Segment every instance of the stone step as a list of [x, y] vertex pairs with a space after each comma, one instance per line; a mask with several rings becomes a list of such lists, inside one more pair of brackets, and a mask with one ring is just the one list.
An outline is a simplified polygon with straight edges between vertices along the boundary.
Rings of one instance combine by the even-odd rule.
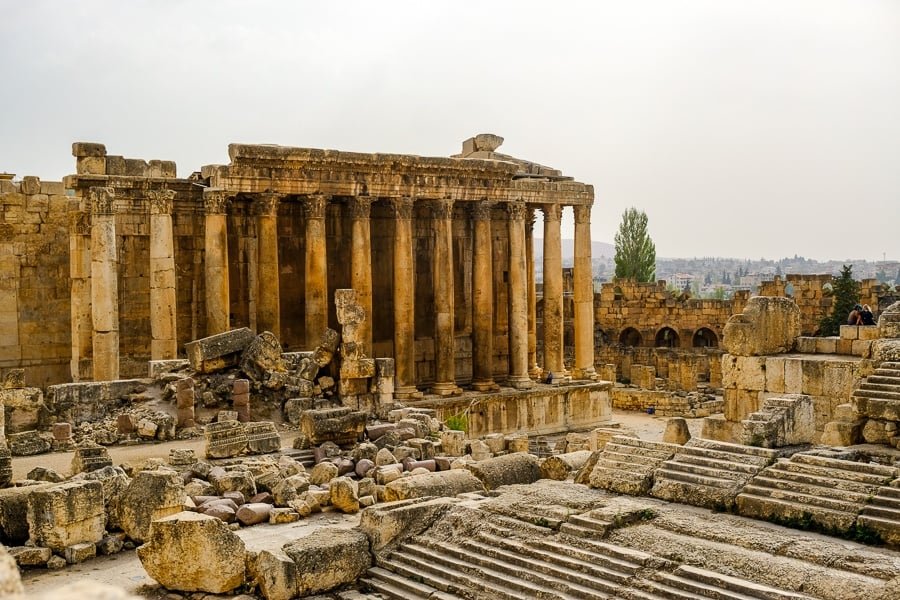
[[575, 559], [581, 561], [585, 561], [627, 574], [633, 575], [642, 568], [657, 563], [658, 559], [651, 554], [638, 550], [594, 540], [579, 540], [577, 547], [559, 541], [543, 539], [532, 541], [529, 547], [537, 551], [563, 556], [568, 560]]
[[857, 521], [858, 527], [862, 526], [877, 532], [885, 544], [900, 547], [900, 521], [875, 515], [864, 514], [859, 516]]
[[900, 392], [896, 392], [876, 390], [868, 390], [861, 387], [853, 390], [853, 395], [858, 397], [874, 399], [887, 400], [900, 401]]
[[706, 600], [719, 597], [711, 595], [702, 595], [693, 591], [682, 589], [671, 584], [673, 582], [666, 582], [650, 579], [644, 579], [637, 583], [642, 588], [633, 590], [629, 590], [625, 598], [633, 599], [648, 600]]
[[608, 465], [598, 462], [594, 469], [594, 473], [601, 473], [614, 474], [618, 477], [629, 479], [636, 482], [644, 480], [648, 474], [652, 472], [653, 468], [646, 470], [630, 470], [624, 466], [617, 466]]
[[586, 514], [581, 514], [579, 515], [573, 515], [569, 517], [566, 523], [576, 525], [583, 528], [589, 529], [602, 534], [606, 532], [613, 524], [608, 521], [594, 518]]
[[787, 481], [793, 481], [808, 485], [836, 489], [850, 492], [863, 494], [867, 496], [873, 494], [873, 489], [877, 487], [878, 483], [865, 483], [843, 478], [844, 473], [840, 473], [841, 477], [834, 477], [835, 471], [830, 471], [827, 476], [821, 474], [821, 470], [814, 474], [807, 473], [802, 467], [792, 470], [788, 466], [790, 461], [782, 460], [774, 466], [761, 472], [760, 476]]
[[678, 461], [684, 463], [690, 463], [713, 468], [737, 472], [741, 472], [752, 475], [756, 473], [760, 470], [761, 466], [756, 464], [751, 464], [720, 459], [703, 454], [678, 453], [677, 458]]
[[898, 383], [888, 382], [882, 382], [872, 381], [871, 377], [859, 385], [856, 391], [862, 390], [875, 392], [880, 391], [900, 393], [900, 379]]
[[780, 471], [785, 471], [829, 479], [835, 478], [835, 474], [839, 472], [841, 480], [855, 482], [863, 485], [876, 486], [883, 485], [886, 479], [884, 476], [877, 475], [845, 469], [835, 468], [796, 461], [797, 454], [791, 460], [780, 462], [778, 466]]
[[900, 362], [895, 362], [887, 361], [882, 363], [877, 367], [876, 371], [880, 369], [898, 371], [896, 372], [900, 373]]
[[863, 397], [853, 395], [851, 398], [851, 403], [855, 411], [867, 416], [874, 416], [878, 418], [886, 418], [891, 421], [895, 416], [900, 416], [900, 400]]
[[[643, 457], [648, 457], [664, 459], [674, 454], [675, 450], [667, 446], [672, 446], [666, 443], [665, 447], [656, 448], [644, 446], [636, 446], [621, 444], [610, 441], [604, 447], [604, 453], [609, 452], [624, 456]], [[664, 444], [659, 443], [661, 447]]]
[[818, 492], [819, 490], [809, 490], [786, 487], [771, 487], [764, 484], [768, 483], [764, 480], [758, 484], [755, 479], [749, 484], [745, 486], [740, 493], [746, 493], [761, 497], [769, 497], [774, 499], [790, 501], [795, 503], [824, 508], [831, 510], [856, 515], [861, 509], [864, 503], [836, 498], [824, 497], [812, 492]]
[[778, 455], [774, 450], [769, 449], [738, 444], [698, 438], [692, 438], [688, 443], [683, 446], [679, 447], [679, 450], [687, 448], [696, 448], [747, 456], [752, 456], [769, 461], [773, 460]]
[[822, 498], [835, 500], [861, 506], [876, 492], [877, 488], [870, 487], [865, 491], [844, 490], [837, 486], [839, 480], [834, 479], [824, 483], [819, 482], [813, 483], [804, 482], [799, 477], [790, 477], [784, 478], [771, 476], [777, 473], [784, 474], [784, 472], [766, 470], [749, 481], [749, 485], [789, 491]]
[[[796, 528], [808, 528], [813, 525], [830, 532], [845, 533], [853, 526], [856, 520], [856, 512], [848, 512], [844, 510], [837, 510], [810, 504], [799, 503], [789, 499], [770, 497], [766, 488], [754, 488], [747, 485], [736, 498], [737, 513], [742, 516], [771, 521]], [[761, 489], [760, 496], [755, 492]]]
[[740, 484], [737, 480], [725, 477], [716, 477], [706, 476], [689, 471], [679, 469], [683, 466], [689, 466], [670, 461], [655, 472], [655, 480], [658, 482], [665, 479], [673, 480], [679, 482], [716, 488], [732, 488]]
[[[690, 455], [714, 459], [728, 463], [739, 463], [762, 467], [773, 461], [775, 457], [774, 454], [770, 457], [763, 457], [752, 454], [745, 454], [733, 452], [726, 450], [703, 447], [690, 447], [686, 445], [675, 455]], [[728, 444], [728, 446], [732, 446], [743, 447], [743, 446]]]
[[[693, 473], [702, 476], [721, 479], [736, 480], [741, 480], [749, 478], [759, 472], [759, 468], [753, 467], [749, 470], [744, 469], [740, 470], [733, 470], [724, 466], [721, 462], [709, 464], [705, 460], [683, 460], [684, 456], [677, 456], [677, 457], [663, 464], [663, 468], [685, 472]], [[690, 457], [693, 459], [697, 459], [700, 457]]]
[[486, 595], [505, 600], [531, 600], [535, 598], [533, 590], [526, 592], [514, 588], [516, 582], [512, 581], [508, 585], [496, 583], [482, 576], [472, 565], [438, 554], [434, 554], [413, 544], [406, 544], [392, 554], [390, 560], [385, 562], [385, 566], [391, 570], [446, 592], [458, 594], [465, 597], [482, 597]]
[[633, 457], [613, 452], [607, 453], [605, 450], [598, 459], [597, 464], [603, 464], [608, 466], [608, 468], [625, 470], [640, 469], [652, 469], [656, 465], [663, 462], [664, 458], [660, 457]]
[[878, 504], [878, 498], [873, 499], [871, 504], [865, 506], [860, 513], [861, 515], [878, 517], [884, 519], [896, 522], [899, 527], [900, 525], [900, 505], [892, 505]]
[[399, 574], [380, 567], [371, 567], [367, 572], [367, 577], [361, 579], [361, 583], [369, 590], [380, 593], [389, 600], [428, 600], [438, 589], [405, 577]]
[[895, 372], [893, 371], [887, 372], [883, 374], [877, 374], [878, 372], [876, 369], [876, 374], [871, 375], [866, 378], [866, 383], [886, 384], [900, 387], [900, 371]]
[[896, 478], [898, 474], [897, 468], [871, 463], [865, 463], [831, 458], [808, 454], [794, 454], [791, 458], [791, 462], [826, 467], [832, 469], [840, 469], [846, 472], [866, 474], [882, 478], [882, 480], [888, 480]]
[[749, 581], [700, 568], [686, 565], [681, 565], [672, 573], [660, 573], [657, 579], [677, 589], [694, 593], [704, 597], [715, 598], [726, 600], [751, 600], [755, 599], [774, 600], [811, 600], [808, 596], [774, 588]]
[[597, 569], [590, 575], [571, 568], [546, 561], [525, 556], [518, 552], [506, 550], [478, 540], [469, 540], [465, 542], [465, 547], [482, 556], [486, 556], [510, 566], [516, 572], [537, 573], [550, 576], [578, 586], [572, 590], [585, 597], [591, 597], [591, 594], [599, 594], [605, 598], [615, 594], [621, 586], [622, 574], [612, 571], [604, 573]]
[[608, 443], [614, 443], [614, 444], [659, 451], [668, 451], [675, 452], [680, 446], [676, 444], [644, 440], [639, 438], [617, 435], [611, 438]]
[[510, 516], [498, 513], [489, 512], [489, 521], [494, 525], [508, 532], [526, 530], [532, 535], [544, 536], [554, 534], [554, 529], [537, 524], [533, 521], [526, 521]]

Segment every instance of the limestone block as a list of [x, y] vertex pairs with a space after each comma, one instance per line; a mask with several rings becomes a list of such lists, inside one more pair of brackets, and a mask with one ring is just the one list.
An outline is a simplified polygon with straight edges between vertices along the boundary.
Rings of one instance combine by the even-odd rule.
[[297, 567], [293, 560], [282, 551], [278, 550], [261, 550], [251, 562], [250, 569], [251, 573], [258, 584], [261, 595], [267, 600], [290, 600], [297, 597], [298, 591], [298, 578]]
[[151, 522], [182, 511], [185, 497], [183, 480], [176, 472], [165, 470], [143, 471], [136, 474], [128, 486], [122, 493], [116, 505], [118, 522], [122, 530], [134, 541], [143, 542], [149, 538]]
[[271, 490], [275, 505], [280, 507], [289, 506], [292, 501], [298, 498], [309, 489], [311, 478], [305, 474], [298, 474], [286, 478], [281, 481]]
[[527, 434], [513, 434], [505, 437], [506, 449], [509, 453], [525, 452], [529, 452], [529, 439]]
[[765, 391], [773, 393], [785, 393], [785, 359], [780, 357], [767, 357], [765, 363], [765, 368], [764, 372], [765, 378]]
[[85, 142], [74, 142], [72, 145], [72, 155], [77, 158], [82, 157], [103, 157], [107, 155], [107, 152], [104, 144]]
[[418, 535], [427, 529], [436, 521], [447, 513], [458, 503], [458, 499], [444, 498], [423, 499], [418, 498], [374, 507], [361, 512], [360, 528], [370, 540], [373, 552], [379, 553], [387, 547], [396, 545], [411, 537]]
[[691, 435], [686, 420], [680, 417], [675, 417], [667, 420], [662, 442], [683, 445], [691, 439]]
[[269, 521], [272, 505], [265, 503], [248, 503], [240, 506], [236, 514], [237, 521], [246, 526], [250, 526]]
[[10, 555], [2, 544], [0, 544], [0, 597], [11, 597], [16, 598], [24, 596], [24, 592], [19, 571], [14, 560]]
[[214, 371], [230, 366], [238, 365], [242, 352], [257, 338], [249, 328], [239, 328], [190, 342], [184, 345], [192, 369], [197, 372], [206, 373]]
[[747, 418], [750, 414], [757, 411], [760, 405], [759, 392], [736, 389], [726, 389], [723, 391], [724, 407], [724, 418], [733, 422], [742, 421]]
[[878, 322], [879, 338], [900, 338], [900, 301], [893, 303], [884, 310], [880, 316]]
[[815, 352], [818, 354], [833, 354], [837, 353], [837, 342], [839, 338], [835, 337], [821, 337], [816, 339], [816, 347]]
[[238, 456], [246, 447], [249, 440], [244, 426], [236, 420], [229, 419], [222, 421], [208, 424], [205, 429], [205, 455], [209, 458], [224, 458]]
[[338, 467], [334, 463], [325, 461], [315, 465], [310, 473], [309, 478], [311, 484], [316, 485], [321, 485], [328, 482], [337, 477], [338, 477], [339, 471]]
[[800, 394], [802, 390], [802, 371], [803, 359], [784, 359], [784, 393]]
[[[477, 492], [482, 492], [485, 488], [481, 481], [467, 469], [453, 469], [451, 470], [399, 478], [386, 484], [384, 491], [384, 497], [387, 502], [432, 496], [452, 497], [462, 493]], [[536, 481], [540, 476], [540, 471], [535, 463], [537, 475], [532, 481]], [[385, 469], [390, 467], [383, 467], [378, 470]]]
[[295, 563], [297, 570], [297, 592], [300, 597], [324, 593], [345, 585], [353, 583], [364, 574], [371, 564], [368, 539], [362, 532], [334, 527], [323, 527], [306, 536], [284, 545], [281, 550]]
[[541, 478], [541, 469], [537, 457], [527, 453], [515, 453], [467, 464], [466, 469], [476, 476], [487, 490], [493, 490], [503, 485], [524, 484], [530, 484]]
[[338, 510], [347, 514], [354, 514], [360, 511], [358, 485], [356, 481], [347, 477], [337, 477], [330, 482], [330, 491], [331, 505]]
[[[45, 566], [53, 554], [51, 548], [39, 547], [20, 546], [8, 548], [9, 553], [14, 559], [17, 564], [22, 567], [30, 567]], [[0, 593], [0, 597], [2, 597], [3, 593]]]
[[68, 564], [78, 564], [95, 557], [96, 555], [96, 546], [94, 543], [82, 542], [66, 547], [63, 553], [65, 559]]
[[29, 496], [33, 493], [50, 488], [57, 484], [48, 483], [22, 487], [16, 487], [0, 489], [0, 533], [5, 543], [16, 544], [24, 544], [29, 538], [29, 528], [27, 518]]
[[860, 338], [858, 333], [859, 327], [855, 325], [840, 325], [840, 338], [846, 340], [855, 340]]
[[217, 594], [225, 593], [235, 589], [244, 582], [245, 568], [245, 547], [243, 541], [229, 529], [228, 525], [216, 518], [191, 512], [180, 512], [155, 521], [150, 529], [147, 543], [138, 548], [138, 557], [149, 575], [167, 589], [188, 592], [207, 592]]
[[243, 352], [240, 365], [242, 371], [255, 381], [265, 381], [270, 372], [282, 372], [286, 370], [286, 366], [282, 356], [283, 351], [280, 343], [273, 333], [266, 331], [254, 338]]
[[365, 379], [375, 377], [375, 360], [370, 358], [359, 358], [361, 359], [350, 360], [346, 359], [341, 361], [340, 374], [341, 379]]
[[805, 336], [797, 337], [796, 346], [796, 351], [800, 353], [807, 354], [812, 354], [816, 352], [816, 342], [817, 338]]
[[77, 447], [72, 457], [71, 470], [72, 474], [93, 471], [112, 465], [112, 460], [106, 447], [96, 445]]
[[49, 425], [48, 421], [50, 417], [48, 408], [45, 403], [42, 391], [38, 388], [16, 388], [12, 389], [0, 389], [0, 406], [4, 407], [5, 419], [5, 433], [18, 433], [37, 429], [43, 426]]
[[281, 440], [276, 427], [274, 423], [269, 421], [246, 423], [245, 429], [248, 440], [247, 448], [249, 453], [254, 454], [262, 454], [276, 452], [280, 450], [281, 446]]
[[257, 490], [253, 476], [249, 471], [236, 470], [222, 472], [210, 473], [210, 482], [214, 485], [218, 495], [224, 495], [229, 492], [239, 492], [245, 499], [254, 496], [257, 492]]
[[551, 456], [544, 460], [540, 465], [541, 478], [560, 481], [564, 481], [571, 475], [583, 467], [592, 454], [590, 450], [582, 450]]
[[13, 472], [12, 467], [12, 461], [11, 452], [6, 448], [0, 447], [0, 488], [6, 487], [12, 480], [12, 476]]
[[900, 362], [900, 339], [881, 339], [872, 343], [871, 357], [873, 361], [878, 362], [892, 361], [893, 362]]
[[97, 543], [103, 536], [106, 520], [103, 497], [103, 489], [100, 483], [95, 481], [77, 481], [58, 484], [43, 490], [38, 490], [29, 495], [27, 502], [27, 518], [30, 534], [30, 541], [35, 545], [46, 547], [61, 554], [66, 547], [82, 542]]
[[106, 175], [106, 157], [85, 156], [76, 158], [76, 173], [80, 175], [90, 174], [91, 175]]
[[300, 420], [300, 430], [315, 446], [328, 441], [338, 444], [348, 444], [355, 443], [363, 433], [368, 416], [365, 412], [353, 410], [345, 407], [331, 409], [309, 410], [302, 413]]
[[487, 443], [482, 440], [473, 440], [469, 443], [472, 459], [476, 461], [482, 461], [490, 459], [493, 455]]
[[269, 521], [270, 524], [283, 524], [296, 522], [300, 520], [300, 515], [293, 508], [272, 508], [270, 512]]
[[800, 309], [791, 298], [755, 296], [749, 299], [741, 314], [731, 316], [723, 329], [723, 347], [731, 354], [741, 356], [756, 356], [789, 352], [793, 347], [796, 339], [800, 334]]

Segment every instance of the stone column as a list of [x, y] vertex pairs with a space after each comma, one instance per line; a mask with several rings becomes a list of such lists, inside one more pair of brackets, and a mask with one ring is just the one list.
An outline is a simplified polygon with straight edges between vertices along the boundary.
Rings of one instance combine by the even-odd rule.
[[508, 229], [509, 247], [509, 373], [508, 383], [513, 387], [521, 389], [532, 387], [532, 382], [528, 374], [528, 325], [526, 257], [525, 252], [525, 225], [526, 211], [524, 202], [510, 202], [507, 206], [509, 213]]
[[154, 190], [148, 192], [150, 218], [150, 314], [151, 336], [151, 359], [156, 360], [168, 360], [177, 358], [176, 311], [176, 282], [172, 220], [172, 211], [175, 192], [171, 190]]
[[259, 195], [255, 203], [257, 210], [257, 279], [258, 291], [256, 305], [256, 324], [258, 332], [269, 331], [280, 339], [280, 294], [277, 216], [281, 195], [272, 193]]
[[230, 330], [230, 303], [226, 212], [228, 200], [223, 190], [216, 188], [207, 188], [203, 192], [205, 215], [205, 238], [204, 242], [205, 256], [205, 269], [206, 329], [207, 335], [212, 335]]
[[91, 204], [92, 219], [91, 232], [91, 300], [93, 333], [92, 338], [93, 360], [93, 377], [94, 381], [114, 380], [119, 378], [119, 335], [118, 312], [118, 271], [117, 248], [114, 203], [115, 199], [113, 187], [92, 187], [89, 192]]
[[394, 333], [395, 387], [394, 395], [398, 398], [406, 398], [422, 396], [416, 387], [414, 313], [415, 272], [413, 258], [413, 240], [412, 227], [413, 199], [408, 197], [390, 199], [394, 216], [393, 271]]
[[70, 313], [71, 323], [71, 345], [72, 351], [70, 367], [73, 382], [90, 379], [90, 373], [82, 372], [83, 361], [91, 355], [93, 342], [93, 329], [91, 303], [91, 210], [89, 206], [85, 209], [70, 213], [70, 271], [71, 287], [70, 291], [71, 307]]
[[535, 218], [534, 210], [526, 207], [525, 234], [525, 245], [527, 278], [528, 346], [528, 368], [530, 376], [534, 379], [540, 378], [541, 370], [537, 362], [537, 355], [536, 351], [537, 343], [536, 291], [534, 256], [534, 239], [533, 235]]
[[365, 312], [365, 320], [359, 324], [358, 330], [360, 343], [365, 356], [372, 356], [372, 272], [371, 249], [370, 216], [372, 198], [367, 196], [355, 196], [348, 201], [348, 208], [351, 219], [351, 286], [356, 292], [357, 301], [363, 308]]
[[478, 391], [487, 391], [499, 389], [493, 379], [493, 305], [491, 217], [492, 202], [481, 201], [472, 204], [472, 217], [474, 225], [473, 256], [473, 282], [472, 286], [473, 302], [473, 377], [472, 388]]
[[560, 225], [562, 208], [560, 204], [547, 204], [542, 206], [544, 217], [543, 293], [544, 355], [544, 372], [552, 372], [554, 380], [565, 379], [563, 339], [563, 293]]
[[575, 339], [574, 376], [580, 379], [590, 379], [595, 377], [593, 337], [594, 325], [592, 268], [590, 223], [591, 205], [574, 206], [575, 225], [574, 238], [574, 329]]
[[305, 331], [307, 348], [312, 349], [318, 346], [321, 338], [327, 328], [328, 321], [327, 302], [327, 268], [325, 214], [328, 197], [320, 193], [305, 198], [305, 214], [306, 218], [305, 231], [306, 250], [305, 255]]
[[435, 200], [432, 205], [434, 238], [433, 272], [435, 328], [434, 332], [435, 380], [431, 388], [431, 392], [438, 395], [451, 395], [459, 391], [455, 383], [454, 289], [453, 243], [452, 230], [453, 201], [448, 199]]

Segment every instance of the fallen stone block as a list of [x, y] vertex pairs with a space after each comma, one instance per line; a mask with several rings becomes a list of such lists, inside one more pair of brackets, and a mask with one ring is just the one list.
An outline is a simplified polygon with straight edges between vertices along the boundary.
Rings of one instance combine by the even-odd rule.
[[369, 538], [373, 552], [379, 553], [387, 547], [396, 545], [411, 537], [421, 534], [459, 502], [455, 498], [416, 498], [397, 502], [393, 502], [377, 506], [363, 512], [360, 519], [360, 528]]
[[368, 539], [362, 532], [334, 527], [323, 527], [304, 537], [283, 546], [282, 551], [295, 563], [297, 570], [297, 592], [300, 597], [326, 592], [354, 582], [372, 565]]
[[143, 542], [149, 535], [152, 521], [177, 513], [182, 511], [185, 498], [183, 480], [175, 471], [157, 470], [159, 471], [140, 471], [122, 493], [116, 505], [119, 526], [134, 542]]
[[106, 522], [102, 485], [95, 481], [76, 481], [58, 484], [31, 493], [27, 499], [27, 519], [30, 535], [30, 541], [35, 545], [49, 548], [61, 554], [68, 546], [84, 542], [94, 543], [102, 539]]
[[112, 460], [106, 447], [96, 445], [76, 447], [71, 464], [71, 470], [72, 474], [93, 471], [112, 465]]
[[50, 438], [50, 434], [43, 435], [37, 431], [26, 431], [19, 433], [12, 433], [7, 435], [7, 442], [12, 456], [28, 456], [42, 454], [50, 451], [52, 444]]
[[582, 468], [590, 458], [592, 453], [588, 449], [549, 457], [540, 464], [541, 477], [545, 479], [550, 479], [560, 481], [566, 480], [569, 476]]
[[227, 458], [236, 456], [243, 452], [248, 443], [248, 439], [245, 427], [235, 419], [229, 419], [206, 425], [205, 431], [206, 444], [205, 455], [209, 458]]
[[352, 514], [359, 512], [360, 508], [358, 489], [358, 485], [356, 481], [347, 477], [339, 477], [332, 480], [329, 487], [332, 506], [343, 513]]
[[138, 548], [138, 557], [149, 575], [167, 589], [188, 592], [205, 592], [219, 594], [232, 591], [244, 582], [246, 553], [243, 541], [229, 529], [228, 525], [216, 518], [191, 512], [181, 512], [156, 520], [152, 525], [146, 544]]
[[237, 365], [245, 349], [257, 338], [249, 328], [239, 328], [190, 342], [185, 345], [187, 357], [193, 370], [202, 373], [208, 373], [228, 367]]
[[20, 574], [15, 562], [6, 550], [6, 548], [0, 544], [0, 597], [21, 597], [24, 593]]
[[282, 357], [283, 349], [276, 336], [272, 332], [264, 331], [248, 344], [241, 357], [240, 368], [247, 376], [256, 381], [263, 382], [268, 378], [270, 372], [285, 372], [285, 362]]
[[251, 526], [260, 523], [269, 521], [272, 505], [265, 503], [251, 503], [244, 504], [238, 508], [236, 515], [236, 519], [242, 524], [246, 526]]
[[[466, 469], [455, 469], [453, 470], [398, 478], [385, 485], [384, 498], [387, 502], [430, 496], [451, 497], [464, 493], [485, 491], [485, 487], [481, 480]], [[539, 478], [539, 470], [535, 464], [538, 476], [534, 480]]]
[[355, 411], [346, 407], [340, 408], [312, 410], [305, 411], [300, 417], [300, 430], [314, 446], [329, 441], [339, 444], [351, 444], [356, 442], [360, 437], [365, 429], [367, 414], [362, 411]]
[[298, 596], [298, 577], [297, 566], [292, 559], [281, 550], [261, 550], [250, 564], [251, 573], [258, 584], [261, 595], [267, 600], [290, 600]]
[[245, 429], [248, 440], [247, 447], [248, 452], [252, 454], [262, 454], [276, 452], [280, 450], [281, 446], [281, 439], [274, 423], [269, 421], [259, 421], [245, 424]]
[[527, 453], [514, 453], [468, 464], [465, 468], [477, 477], [488, 491], [504, 485], [523, 484], [533, 483], [542, 477], [538, 457]]
[[68, 564], [78, 564], [95, 557], [96, 555], [96, 547], [94, 543], [88, 543], [84, 542], [69, 546], [64, 549], [63, 556]]
[[8, 548], [9, 553], [20, 567], [44, 567], [53, 555], [51, 548], [39, 547], [19, 546]]

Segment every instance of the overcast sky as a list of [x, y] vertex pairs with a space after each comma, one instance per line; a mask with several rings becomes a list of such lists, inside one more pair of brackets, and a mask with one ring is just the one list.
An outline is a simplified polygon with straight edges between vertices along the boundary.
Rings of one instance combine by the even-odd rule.
[[594, 239], [611, 242], [625, 207], [645, 209], [659, 256], [786, 257], [900, 259], [900, 0], [639, 0], [575, 2], [453, 2], [97, 1], [0, 0], [0, 170], [57, 179], [74, 171], [71, 141], [103, 141], [111, 154], [176, 160], [181, 177], [205, 164], [226, 162], [229, 141], [444, 156], [458, 152], [462, 140], [482, 131], [507, 139], [499, 151], [546, 164], [595, 186]]

